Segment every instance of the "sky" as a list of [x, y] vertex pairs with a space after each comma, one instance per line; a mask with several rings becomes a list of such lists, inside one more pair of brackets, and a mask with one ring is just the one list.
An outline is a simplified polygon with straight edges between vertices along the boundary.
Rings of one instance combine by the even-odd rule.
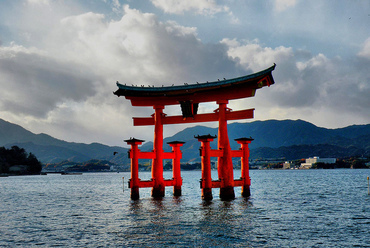
[[[117, 89], [116, 82], [138, 85], [180, 85], [243, 76], [266, 69], [276, 63], [273, 73], [275, 84], [258, 90], [255, 97], [230, 101], [228, 106], [234, 110], [255, 108], [255, 118], [239, 121], [301, 119], [326, 128], [338, 128], [356, 124], [370, 124], [370, 0], [246, 0], [242, 1], [230, 0], [52, 0], [0, 0], [0, 118], [19, 125], [35, 133], [45, 133], [65, 141], [89, 143], [97, 142], [109, 145], [124, 146], [123, 140], [132, 137], [147, 140], [153, 140], [153, 127], [133, 127], [132, 117], [149, 117], [154, 111], [149, 107], [134, 107], [123, 97], [118, 97], [112, 94]], [[164, 127], [165, 136], [169, 136], [189, 126], [183, 124]], [[199, 105], [199, 113], [211, 112], [218, 107], [214, 102]], [[163, 110], [167, 115], [181, 115], [179, 106], [170, 106]], [[218, 123], [200, 123], [214, 127]]]

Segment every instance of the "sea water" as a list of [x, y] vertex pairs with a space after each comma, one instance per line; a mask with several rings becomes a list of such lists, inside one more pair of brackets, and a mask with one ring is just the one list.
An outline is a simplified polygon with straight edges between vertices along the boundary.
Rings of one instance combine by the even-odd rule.
[[[150, 189], [140, 189], [140, 200], [134, 201], [130, 200], [130, 189], [126, 188], [130, 173], [85, 173], [81, 175], [69, 175], [23, 176], [0, 178], [0, 247], [168, 247], [172, 246], [177, 247], [370, 247], [370, 198], [367, 187], [367, 176], [370, 176], [370, 170], [337, 170], [250, 170], [251, 182], [251, 198], [245, 199], [240, 196], [240, 187], [235, 187], [236, 199], [232, 201], [221, 201], [218, 195], [220, 189], [213, 189], [214, 200], [207, 202], [202, 201], [199, 185], [200, 171], [182, 171], [183, 183], [182, 196], [177, 198], [172, 196], [172, 187], [166, 187], [166, 195], [161, 201], [150, 198]], [[140, 172], [141, 179], [150, 178], [150, 172]], [[171, 172], [165, 172], [165, 178], [171, 178]], [[240, 177], [240, 171], [235, 171], [235, 178]], [[213, 172], [213, 179], [217, 179], [217, 172]]]

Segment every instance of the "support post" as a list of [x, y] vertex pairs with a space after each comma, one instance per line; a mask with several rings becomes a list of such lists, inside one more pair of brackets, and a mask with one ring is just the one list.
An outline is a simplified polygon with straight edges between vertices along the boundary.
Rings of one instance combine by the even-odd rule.
[[207, 135], [199, 136], [199, 134], [196, 138], [201, 142], [201, 149], [200, 147], [201, 159], [202, 179], [201, 178], [202, 198], [204, 200], [211, 200], [213, 199], [212, 192], [212, 187], [211, 166], [210, 159], [211, 155], [210, 142], [214, 141], [215, 136]]
[[139, 151], [138, 146], [139, 145], [141, 145], [144, 140], [134, 139], [136, 138], [132, 138], [124, 141], [128, 144], [131, 145], [131, 149], [129, 152], [129, 157], [131, 160], [131, 178], [129, 181], [129, 186], [131, 189], [131, 200], [135, 200], [139, 199], [139, 185], [140, 181], [138, 172], [139, 172], [138, 162], [140, 149]]
[[180, 161], [182, 157], [182, 154], [180, 148], [185, 142], [177, 141], [168, 142], [168, 143], [172, 148], [172, 152], [174, 153], [174, 157], [172, 160], [172, 165], [173, 175], [174, 185], [173, 192], [174, 196], [181, 196], [182, 192], [181, 188], [182, 184], [181, 171], [181, 166]]
[[154, 182], [154, 185], [152, 189], [152, 197], [156, 198], [160, 198], [164, 197], [165, 193], [165, 186], [163, 176], [163, 127], [162, 120], [164, 105], [155, 105], [153, 108], [155, 109], [154, 118], [154, 140], [153, 149], [155, 156], [152, 163], [152, 178]]
[[235, 139], [241, 146], [242, 153], [241, 162], [241, 178], [243, 182], [242, 189], [242, 193], [241, 191], [242, 196], [247, 198], [251, 195], [250, 191], [250, 187], [251, 183], [249, 173], [249, 149], [248, 144], [249, 144], [255, 139], [249, 138], [238, 138], [240, 139]]
[[218, 110], [219, 114], [218, 144], [218, 149], [222, 150], [223, 154], [218, 160], [218, 172], [219, 180], [221, 180], [220, 197], [221, 200], [231, 200], [235, 198], [234, 188], [233, 167], [231, 153], [231, 149], [228, 136], [227, 125], [227, 120], [226, 115], [228, 110], [227, 107], [228, 100], [221, 100], [216, 103], [220, 105]]

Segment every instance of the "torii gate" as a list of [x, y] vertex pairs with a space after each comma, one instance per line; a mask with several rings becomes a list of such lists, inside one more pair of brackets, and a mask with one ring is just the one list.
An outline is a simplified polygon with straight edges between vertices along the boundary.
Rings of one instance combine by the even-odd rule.
[[[257, 89], [274, 84], [272, 73], [276, 64], [262, 71], [241, 77], [230, 79], [219, 80], [214, 82], [200, 83], [190, 85], [158, 87], [130, 86], [117, 83], [118, 90], [113, 93], [118, 96], [122, 96], [131, 101], [132, 106], [152, 106], [155, 111], [151, 117], [133, 117], [134, 126], [154, 125], [154, 143], [152, 152], [141, 152], [137, 147], [144, 141], [135, 139], [125, 140], [131, 147], [130, 153], [131, 163], [131, 177], [129, 184], [132, 199], [139, 199], [139, 187], [152, 187], [152, 197], [163, 197], [165, 193], [165, 186], [174, 186], [174, 195], [181, 195], [181, 184], [180, 165], [181, 153], [180, 148], [183, 142], [174, 141], [170, 144], [174, 149], [169, 153], [163, 152], [163, 125], [218, 121], [219, 125], [218, 132], [218, 150], [210, 150], [209, 143], [216, 137], [208, 136], [200, 136], [196, 137], [202, 144], [201, 148], [202, 164], [202, 175], [201, 186], [203, 199], [212, 199], [212, 188], [220, 188], [220, 199], [226, 200], [235, 198], [234, 186], [242, 186], [242, 195], [248, 197], [250, 193], [249, 188], [250, 184], [248, 163], [249, 153], [248, 144], [254, 139], [248, 138], [236, 139], [241, 145], [241, 150], [231, 151], [227, 128], [227, 120], [235, 120], [253, 118], [254, 109], [234, 111], [226, 107], [229, 100], [253, 97]], [[153, 159], [152, 166], [152, 179], [148, 181], [141, 181], [138, 176], [138, 159]], [[167, 181], [163, 177], [163, 159], [173, 159], [173, 179]], [[242, 178], [234, 181], [232, 157], [242, 157]], [[198, 105], [203, 102], [215, 102], [220, 106], [212, 113], [198, 114]], [[167, 116], [162, 112], [166, 105], [181, 105], [182, 116]], [[218, 180], [213, 182], [210, 177], [210, 157], [218, 157]]]

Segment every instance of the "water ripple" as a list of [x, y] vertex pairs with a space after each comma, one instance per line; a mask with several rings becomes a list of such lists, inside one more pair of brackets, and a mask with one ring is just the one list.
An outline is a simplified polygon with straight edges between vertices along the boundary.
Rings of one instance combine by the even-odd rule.
[[[251, 171], [252, 185], [252, 196], [248, 199], [240, 198], [240, 188], [235, 188], [237, 198], [233, 201], [220, 201], [217, 189], [213, 189], [214, 199], [209, 202], [201, 201], [199, 183], [200, 172], [183, 172], [183, 196], [176, 198], [172, 196], [172, 189], [168, 188], [165, 197], [161, 200], [155, 200], [150, 197], [150, 189], [140, 189], [140, 201], [129, 200], [129, 189], [122, 190], [122, 176], [129, 178], [129, 173], [95, 173], [69, 177], [57, 175], [0, 178], [1, 192], [1, 200], [0, 217], [3, 223], [0, 227], [0, 247], [11, 247], [15, 246], [30, 247], [34, 246], [47, 247], [181, 247], [369, 247], [368, 243], [370, 222], [370, 198], [367, 194], [366, 179], [370, 170], [311, 170], [307, 171]], [[150, 177], [150, 173], [143, 173], [145, 177]], [[166, 177], [171, 177], [170, 172]]]

